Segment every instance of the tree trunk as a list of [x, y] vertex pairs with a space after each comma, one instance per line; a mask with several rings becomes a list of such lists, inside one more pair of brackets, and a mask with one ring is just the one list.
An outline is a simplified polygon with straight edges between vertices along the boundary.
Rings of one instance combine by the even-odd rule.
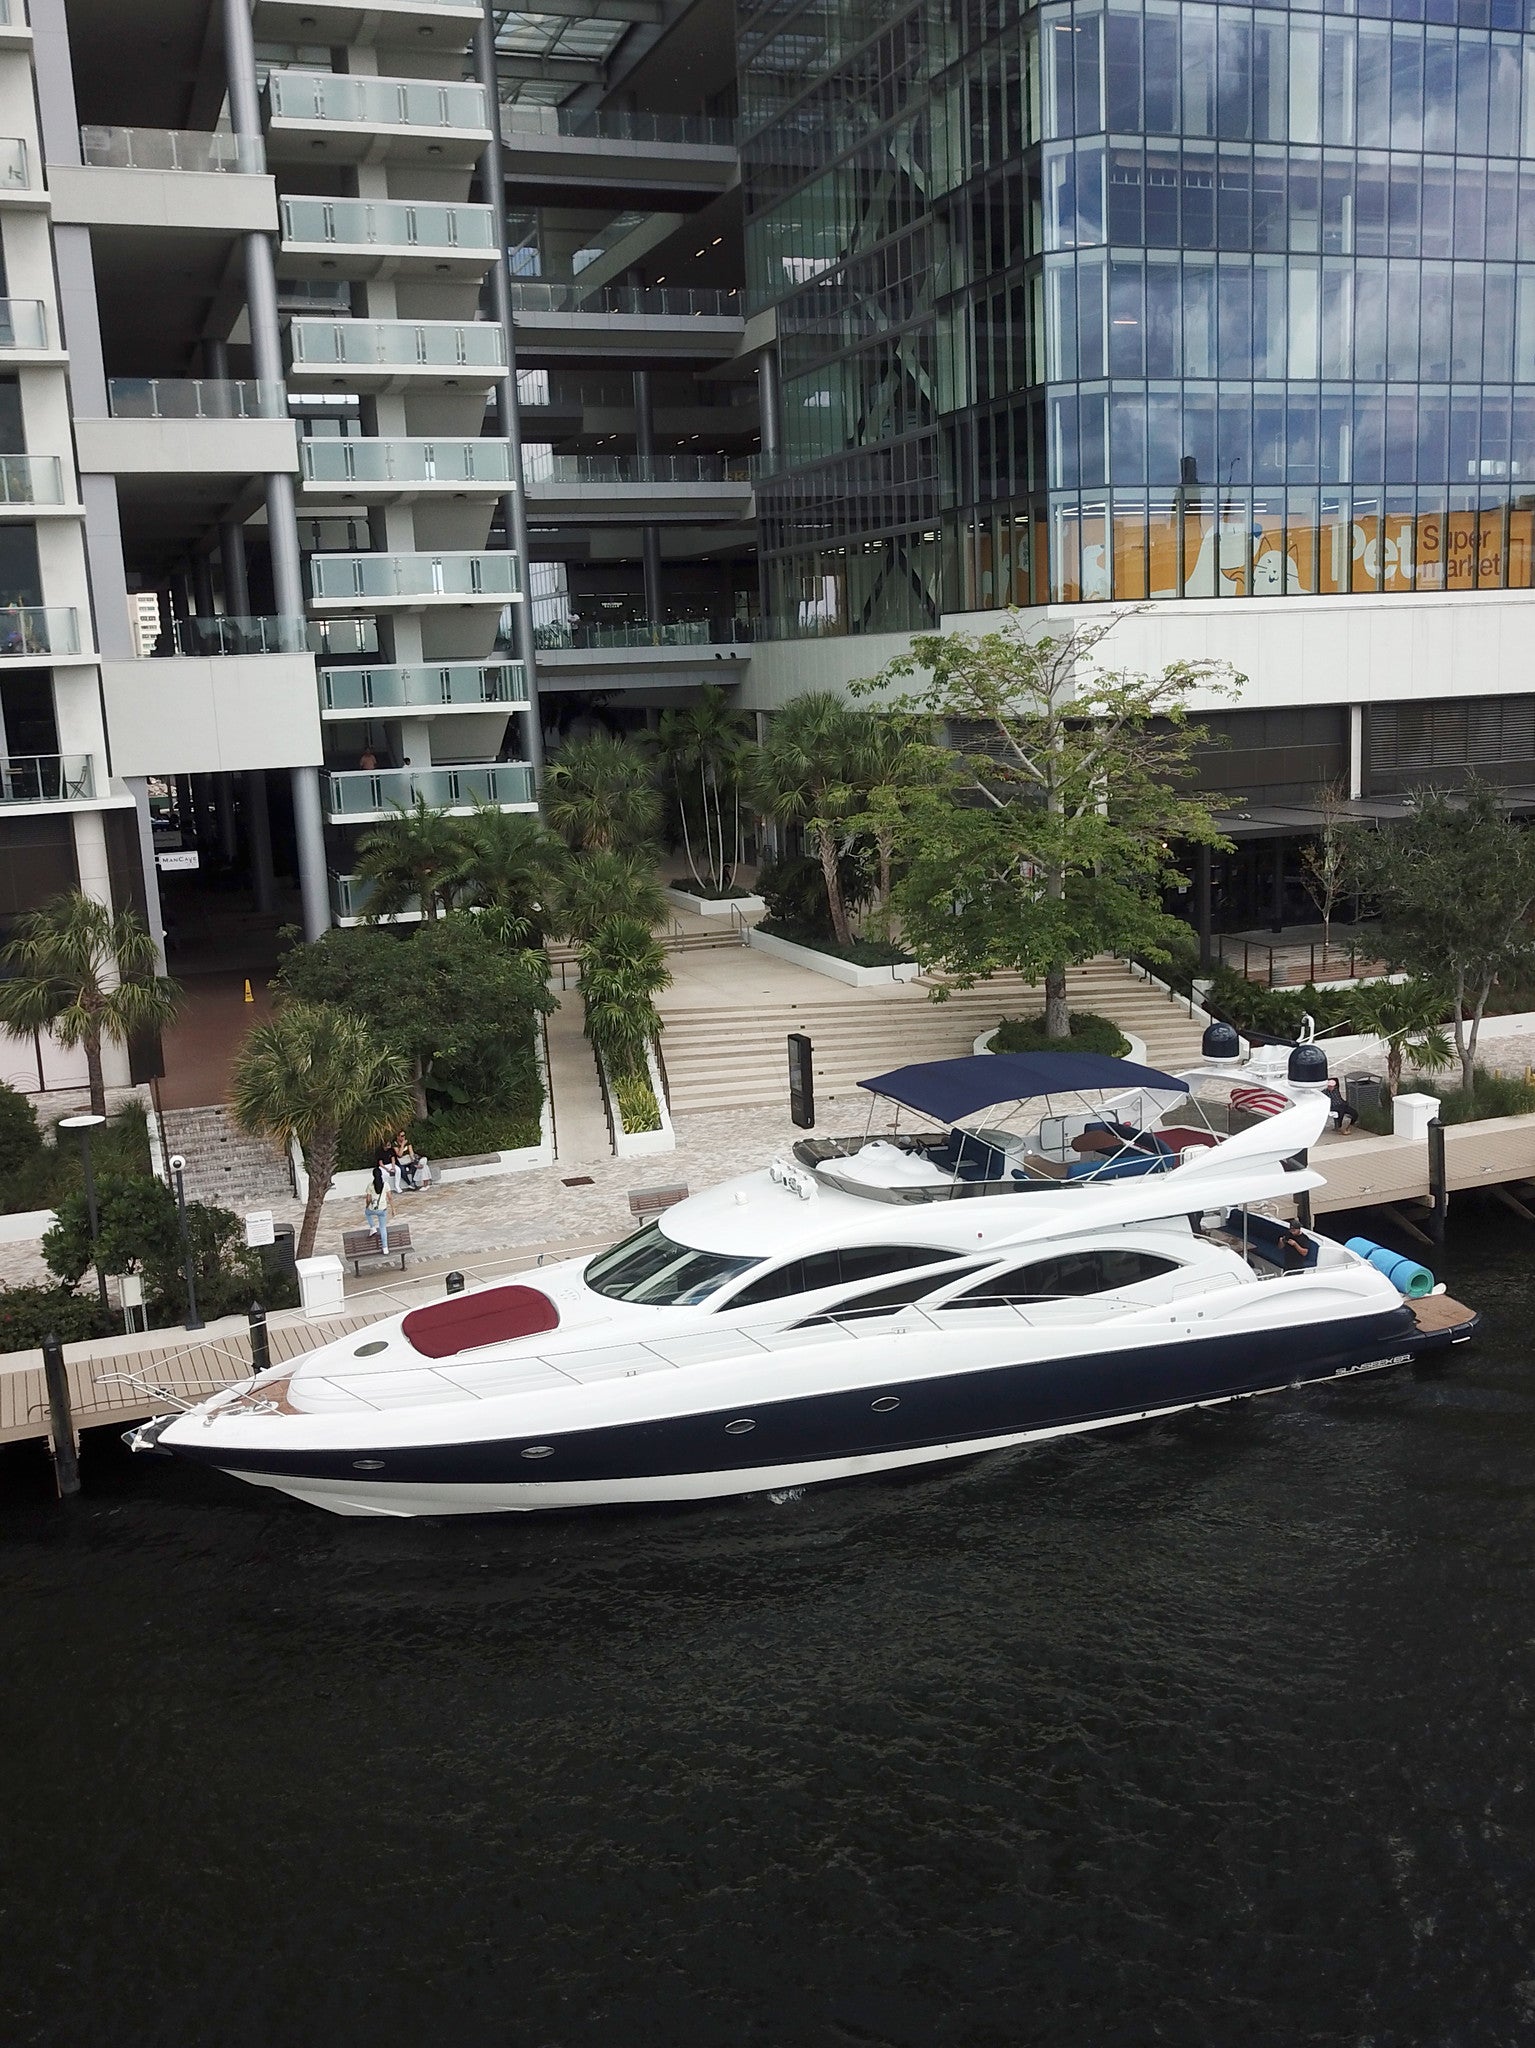
[[91, 1109], [93, 1114], [104, 1116], [106, 1112], [105, 1092], [100, 1033], [95, 1032], [84, 1040], [84, 1048], [86, 1056]]
[[1070, 1016], [1067, 998], [1066, 967], [1058, 964], [1048, 970], [1045, 980], [1045, 1034], [1047, 1038], [1066, 1040], [1070, 1037]]
[[877, 838], [879, 903], [882, 913], [889, 910], [892, 885], [893, 845], [888, 837], [880, 834]]
[[309, 1177], [309, 1190], [296, 1248], [296, 1257], [305, 1258], [312, 1256], [323, 1203], [334, 1176], [338, 1145], [338, 1133], [332, 1132], [319, 1136], [304, 1157]]
[[1388, 1091], [1393, 1098], [1400, 1090], [1405, 1051], [1405, 1040], [1388, 1040], [1387, 1073]]
[[834, 935], [839, 945], [847, 947], [853, 943], [850, 924], [842, 893], [838, 864], [838, 851], [836, 838], [826, 829], [818, 829], [816, 834], [817, 848], [828, 898], [828, 904]]
[[423, 1119], [429, 1114], [424, 1083], [424, 1063], [418, 1054], [412, 1062], [412, 1085], [414, 1112], [417, 1118]]
[[1491, 979], [1489, 975], [1479, 990], [1473, 1015], [1471, 1032], [1465, 1048], [1464, 1061], [1465, 1085], [1468, 1095], [1474, 1086], [1475, 1058], [1480, 1028], [1486, 1003], [1490, 995]]

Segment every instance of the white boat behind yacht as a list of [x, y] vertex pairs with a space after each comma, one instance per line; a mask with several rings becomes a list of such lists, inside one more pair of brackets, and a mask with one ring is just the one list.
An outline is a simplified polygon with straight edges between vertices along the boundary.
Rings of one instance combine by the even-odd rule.
[[983, 1056], [910, 1066], [861, 1084], [893, 1114], [890, 1128], [856, 1138], [804, 1140], [769, 1166], [689, 1198], [608, 1251], [401, 1313], [128, 1434], [136, 1448], [171, 1452], [343, 1514], [414, 1516], [706, 1499], [889, 1471], [1398, 1366], [1469, 1337], [1478, 1321], [1409, 1262], [1349, 1249], [1289, 1219], [1323, 1180], [1306, 1157], [1327, 1124], [1326, 1061], [1315, 1047], [1264, 1049], [1243, 1065], [1234, 1032], [1207, 1032], [1204, 1065], [1182, 1076], [1089, 1053]]

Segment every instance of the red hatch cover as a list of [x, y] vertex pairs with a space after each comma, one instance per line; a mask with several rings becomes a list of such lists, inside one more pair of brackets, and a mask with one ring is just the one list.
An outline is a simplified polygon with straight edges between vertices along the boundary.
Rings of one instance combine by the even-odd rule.
[[539, 1291], [525, 1286], [513, 1285], [471, 1294], [459, 1295], [412, 1311], [403, 1318], [402, 1332], [415, 1349], [427, 1357], [440, 1358], [493, 1343], [550, 1331], [559, 1326], [559, 1313], [554, 1303]]

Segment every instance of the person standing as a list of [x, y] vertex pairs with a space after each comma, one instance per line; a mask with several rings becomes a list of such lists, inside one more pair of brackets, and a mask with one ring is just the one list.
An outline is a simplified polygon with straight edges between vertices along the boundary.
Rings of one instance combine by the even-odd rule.
[[365, 1193], [365, 1220], [369, 1233], [378, 1238], [380, 1251], [387, 1254], [389, 1250], [389, 1225], [394, 1212], [393, 1196], [379, 1169], [375, 1167], [370, 1187]]

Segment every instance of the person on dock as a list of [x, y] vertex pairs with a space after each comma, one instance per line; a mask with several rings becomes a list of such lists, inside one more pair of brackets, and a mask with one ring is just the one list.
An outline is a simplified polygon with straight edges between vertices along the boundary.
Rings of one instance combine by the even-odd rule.
[[1345, 1132], [1358, 1122], [1358, 1112], [1342, 1092], [1338, 1082], [1334, 1079], [1328, 1083], [1327, 1094], [1333, 1126], [1341, 1132]]
[[378, 1238], [381, 1251], [387, 1254], [389, 1249], [389, 1223], [395, 1212], [393, 1195], [379, 1168], [375, 1165], [370, 1186], [365, 1193], [365, 1221], [369, 1233]]

